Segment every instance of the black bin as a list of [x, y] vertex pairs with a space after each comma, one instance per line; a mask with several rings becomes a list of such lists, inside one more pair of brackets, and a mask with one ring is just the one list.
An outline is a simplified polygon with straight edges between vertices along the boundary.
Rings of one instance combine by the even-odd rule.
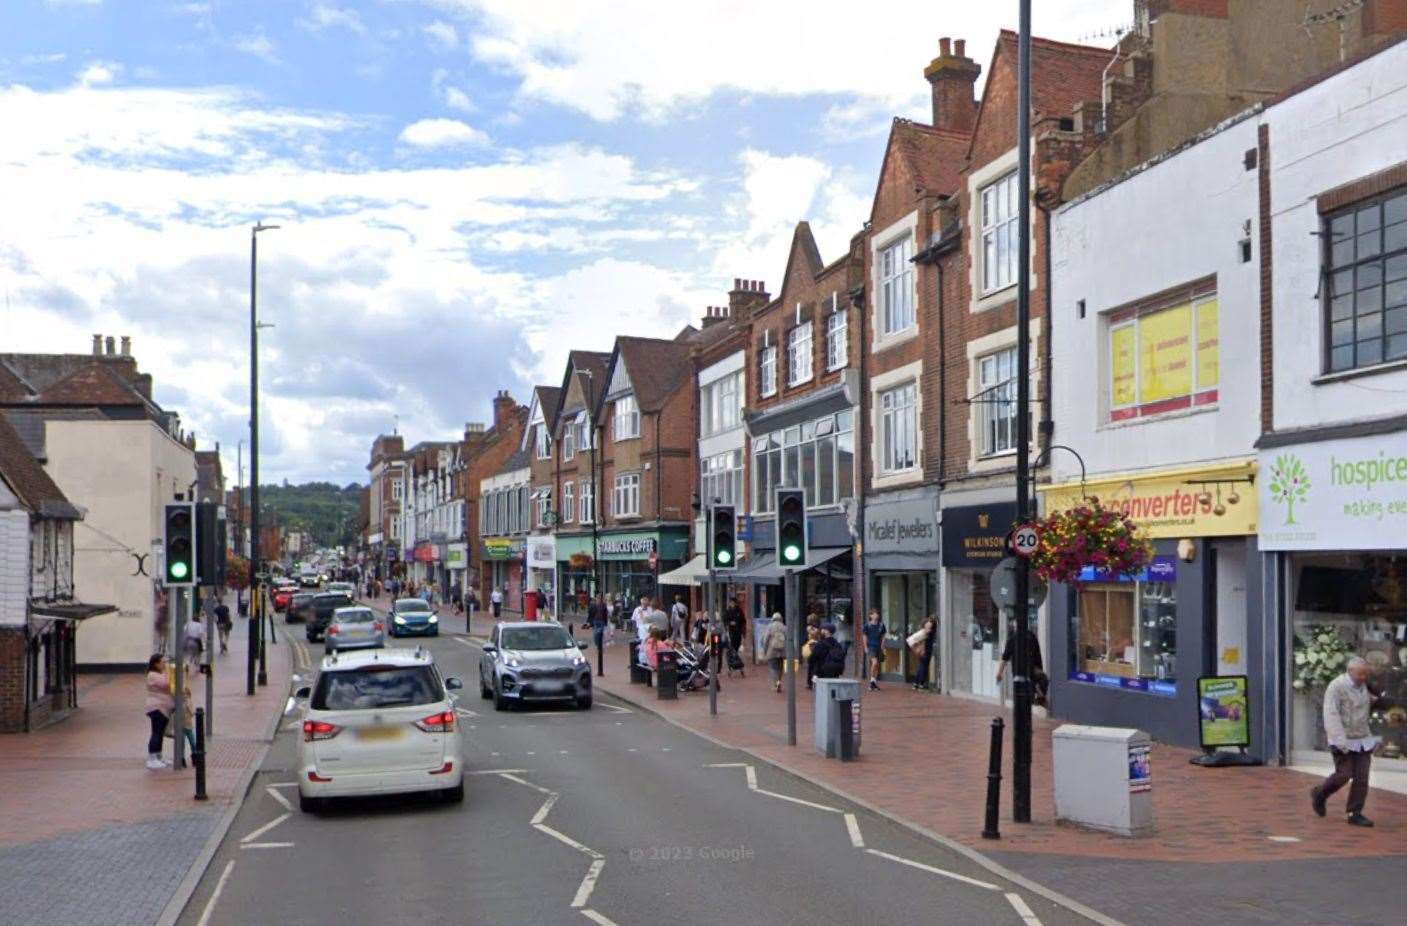
[[656, 683], [658, 700], [678, 700], [678, 654], [670, 650], [660, 650], [657, 655]]

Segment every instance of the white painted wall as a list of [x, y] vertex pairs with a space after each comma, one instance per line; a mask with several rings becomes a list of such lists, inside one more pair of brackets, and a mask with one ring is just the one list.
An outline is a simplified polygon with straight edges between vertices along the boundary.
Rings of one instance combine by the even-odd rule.
[[[129, 551], [148, 554], [160, 537], [163, 506], [178, 492], [186, 492], [196, 477], [195, 455], [151, 421], [80, 421], [48, 421], [46, 428], [47, 471], [72, 503], [86, 510], [85, 519], [76, 526], [74, 569], [76, 593], [85, 602], [114, 604], [119, 611], [85, 621], [78, 636], [79, 663], [144, 663], [154, 647], [153, 580], [148, 576], [132, 576], [135, 562]], [[148, 574], [158, 572], [153, 561], [148, 561]]]
[[[17, 505], [17, 500], [0, 481], [0, 626], [21, 627], [27, 622], [27, 602], [30, 570], [29, 550], [30, 516], [27, 510]], [[14, 506], [10, 508], [6, 503], [6, 496]]]
[[[1257, 256], [1242, 264], [1238, 243], [1244, 236], [1243, 222], [1257, 220], [1257, 172], [1243, 167], [1244, 150], [1256, 146], [1256, 121], [1248, 118], [1107, 189], [1063, 207], [1052, 216], [1052, 371], [1054, 443], [1073, 446], [1084, 458], [1090, 474], [1173, 466], [1249, 455], [1259, 434], [1259, 273]], [[1118, 423], [1108, 422], [1109, 376], [1107, 313], [1157, 293], [1215, 275], [1219, 310], [1219, 402], [1214, 406]], [[1056, 451], [1051, 462], [1056, 481], [1079, 478], [1078, 462], [1070, 455]], [[1085, 300], [1086, 317], [1078, 318], [1077, 300]]]
[[1407, 160], [1407, 45], [1399, 44], [1268, 109], [1263, 118], [1270, 125], [1273, 250], [1274, 428], [1278, 431], [1402, 413], [1407, 407], [1407, 367], [1346, 379], [1316, 382], [1323, 370], [1324, 331], [1318, 290], [1320, 267], [1320, 223], [1315, 201], [1319, 194]]

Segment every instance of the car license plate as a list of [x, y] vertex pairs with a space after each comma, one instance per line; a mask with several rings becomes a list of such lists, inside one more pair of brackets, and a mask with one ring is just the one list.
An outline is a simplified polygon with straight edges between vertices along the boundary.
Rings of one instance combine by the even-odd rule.
[[387, 726], [360, 727], [356, 732], [358, 740], [379, 741], [392, 740], [400, 738], [404, 731], [398, 727]]
[[559, 681], [543, 681], [537, 683], [535, 687], [545, 693], [559, 693], [564, 690], [564, 683]]

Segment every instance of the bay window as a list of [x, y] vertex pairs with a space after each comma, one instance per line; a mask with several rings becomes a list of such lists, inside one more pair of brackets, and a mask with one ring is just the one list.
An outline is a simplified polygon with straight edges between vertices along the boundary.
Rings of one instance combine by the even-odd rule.
[[838, 504], [854, 497], [854, 411], [844, 411], [757, 437], [753, 441], [754, 467], [754, 512], [769, 512], [774, 508], [775, 492], [779, 486], [805, 488], [808, 507], [820, 507]]
[[702, 387], [700, 393], [700, 415], [702, 436], [708, 436], [737, 427], [741, 422], [742, 371], [737, 371]]

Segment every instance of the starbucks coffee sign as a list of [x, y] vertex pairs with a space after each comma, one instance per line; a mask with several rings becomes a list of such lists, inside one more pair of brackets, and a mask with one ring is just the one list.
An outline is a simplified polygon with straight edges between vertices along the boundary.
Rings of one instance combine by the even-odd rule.
[[1400, 432], [1266, 449], [1260, 453], [1257, 487], [1260, 497], [1259, 547], [1263, 550], [1399, 549], [1407, 532], [1407, 441]]

